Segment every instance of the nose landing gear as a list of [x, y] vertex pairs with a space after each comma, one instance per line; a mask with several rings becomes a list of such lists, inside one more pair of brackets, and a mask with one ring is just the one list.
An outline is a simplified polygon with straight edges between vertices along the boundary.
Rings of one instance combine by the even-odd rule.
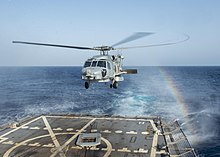
[[88, 89], [89, 87], [89, 83], [87, 82], [85, 82], [85, 88]]

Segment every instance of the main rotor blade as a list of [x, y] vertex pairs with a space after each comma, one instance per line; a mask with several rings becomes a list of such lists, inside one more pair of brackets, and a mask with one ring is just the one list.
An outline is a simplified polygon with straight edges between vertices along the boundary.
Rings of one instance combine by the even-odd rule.
[[190, 39], [190, 36], [186, 35], [185, 34], [186, 38], [180, 41], [175, 42], [171, 42], [158, 44], [154, 44], [142, 46], [137, 46], [129, 47], [125, 47], [115, 48], [115, 50], [131, 49], [138, 48], [153, 47], [159, 46], [163, 46], [172, 45], [184, 42]]
[[139, 39], [140, 38], [142, 38], [146, 36], [154, 34], [155, 33], [149, 32], [138, 32], [136, 33], [135, 33], [132, 35], [128, 37], [113, 45], [110, 47], [114, 47], [128, 42]]
[[13, 41], [12, 43], [27, 44], [34, 45], [49, 46], [57, 47], [68, 48], [78, 49], [87, 50], [95, 50], [93, 48], [85, 47], [73, 46], [67, 45], [63, 45], [51, 44], [39, 43], [31, 42], [17, 41]]

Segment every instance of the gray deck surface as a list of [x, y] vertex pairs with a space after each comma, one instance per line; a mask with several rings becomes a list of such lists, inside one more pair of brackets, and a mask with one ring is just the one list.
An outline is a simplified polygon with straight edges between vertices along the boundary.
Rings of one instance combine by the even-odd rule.
[[[166, 142], [164, 137], [161, 133], [161, 126], [156, 126], [152, 118], [143, 118], [139, 119], [133, 118], [107, 117], [97, 117], [87, 116], [83, 117], [71, 116], [41, 116], [32, 119], [29, 121], [14, 128], [9, 128], [1, 132], [0, 133], [0, 156], [7, 157], [45, 157], [49, 156], [71, 157], [82, 157], [86, 156], [95, 157], [109, 156], [114, 157], [133, 157], [168, 156], [168, 149], [157, 149], [160, 147], [166, 146]], [[76, 145], [76, 140], [81, 133], [101, 133], [101, 144], [95, 147], [85, 148]]]

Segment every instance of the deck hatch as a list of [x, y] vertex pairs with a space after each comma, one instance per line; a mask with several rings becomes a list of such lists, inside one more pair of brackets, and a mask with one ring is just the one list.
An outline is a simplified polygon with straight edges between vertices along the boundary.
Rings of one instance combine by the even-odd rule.
[[78, 146], [85, 147], [93, 147], [101, 144], [101, 134], [99, 133], [83, 133], [79, 135], [76, 143]]

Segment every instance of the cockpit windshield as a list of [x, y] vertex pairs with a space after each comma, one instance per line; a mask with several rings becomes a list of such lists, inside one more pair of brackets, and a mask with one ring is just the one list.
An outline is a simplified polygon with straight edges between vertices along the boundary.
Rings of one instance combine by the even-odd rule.
[[106, 68], [106, 61], [98, 61], [97, 67], [102, 67]]
[[90, 67], [91, 63], [91, 61], [86, 61], [84, 65], [84, 68], [89, 67]]
[[96, 67], [97, 61], [93, 61], [92, 63], [92, 67]]
[[84, 65], [84, 68], [92, 66], [90, 67], [102, 67], [106, 68], [107, 66], [106, 65], [106, 61], [101, 61], [103, 60], [99, 61], [86, 61]]

